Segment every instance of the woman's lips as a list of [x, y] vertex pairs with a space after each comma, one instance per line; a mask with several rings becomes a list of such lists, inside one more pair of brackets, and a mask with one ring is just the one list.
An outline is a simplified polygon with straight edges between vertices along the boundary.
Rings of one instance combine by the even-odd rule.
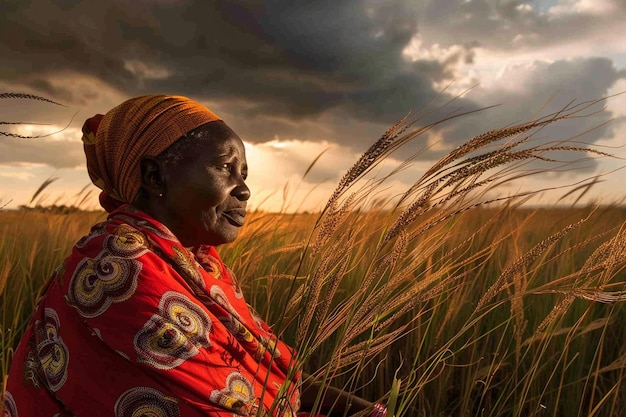
[[246, 209], [232, 209], [222, 212], [223, 216], [233, 225], [239, 227], [243, 226], [246, 213]]

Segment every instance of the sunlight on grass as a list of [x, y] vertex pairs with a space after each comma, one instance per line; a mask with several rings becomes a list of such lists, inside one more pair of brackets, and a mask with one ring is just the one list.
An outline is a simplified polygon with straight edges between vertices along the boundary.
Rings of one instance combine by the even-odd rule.
[[[365, 398], [387, 403], [397, 416], [618, 416], [626, 406], [626, 387], [622, 384], [626, 367], [625, 318], [626, 209], [621, 207], [529, 208], [522, 204], [538, 190], [525, 190], [504, 196], [497, 190], [520, 177], [540, 175], [568, 165], [558, 159], [564, 153], [581, 158], [608, 156], [600, 151], [569, 142], [532, 142], [533, 135], [546, 125], [585, 115], [592, 103], [584, 103], [530, 122], [495, 130], [473, 138], [438, 161], [401, 195], [383, 201], [377, 192], [390, 179], [368, 176], [392, 151], [420, 136], [438, 123], [450, 122], [459, 114], [426, 126], [420, 124], [423, 113], [402, 121], [384, 134], [344, 176], [321, 214], [250, 213], [238, 240], [219, 249], [223, 259], [238, 276], [247, 300], [286, 342], [297, 348], [298, 365], [319, 381], [343, 388]], [[19, 211], [0, 211], [0, 332], [2, 377], [5, 382], [12, 354], [50, 274], [60, 264], [72, 246], [104, 213], [71, 212], [53, 213], [26, 209]]]

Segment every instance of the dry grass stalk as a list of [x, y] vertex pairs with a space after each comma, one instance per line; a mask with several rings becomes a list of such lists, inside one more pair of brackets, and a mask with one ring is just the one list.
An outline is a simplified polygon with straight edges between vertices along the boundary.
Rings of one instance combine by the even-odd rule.
[[[568, 116], [559, 116], [561, 117], [540, 121], [527, 123], [506, 128], [496, 129], [477, 136], [459, 147], [444, 157], [423, 174], [421, 178], [404, 194], [403, 199], [405, 199], [416, 191], [425, 184], [432, 182], [439, 183], [452, 176], [459, 178], [463, 178], [468, 175], [462, 175], [461, 172], [467, 172], [470, 166], [476, 165], [486, 159], [492, 160], [497, 159], [502, 159], [501, 155], [508, 153], [512, 148], [525, 142], [527, 138], [516, 142], [511, 145], [505, 145], [493, 151], [467, 159], [451, 166], [448, 166], [453, 162], [469, 154], [485, 148], [487, 146], [499, 141], [539, 128], [567, 117]], [[453, 172], [446, 172], [453, 168]]]
[[[426, 179], [445, 170], [445, 167], [456, 160], [497, 141], [519, 135], [536, 128], [541, 127], [565, 118], [566, 116], [559, 117], [546, 120], [526, 123], [506, 128], [496, 129], [486, 132], [475, 137], [463, 144], [436, 163], [428, 170], [424, 174], [418, 184], [423, 182], [423, 179]], [[501, 150], [506, 151], [506, 146]]]
[[316, 311], [321, 302], [320, 297], [324, 284], [338, 278], [337, 275], [342, 271], [346, 272], [343, 265], [349, 261], [350, 255], [350, 246], [345, 245], [343, 241], [336, 241], [323, 255], [321, 261], [316, 268], [313, 276], [306, 284], [307, 288], [303, 295], [303, 307], [300, 314], [300, 321], [298, 327], [298, 331], [297, 340], [299, 344], [303, 342]]
[[4, 255], [3, 257], [2, 266], [0, 269], [0, 295], [2, 295], [6, 286], [12, 266], [12, 264], [8, 256]]
[[405, 275], [401, 273], [392, 274], [399, 260], [403, 257], [406, 252], [408, 244], [407, 234], [402, 232], [394, 244], [392, 250], [377, 261], [373, 270], [365, 275], [363, 283], [360, 287], [361, 294], [367, 292], [365, 300], [361, 300], [360, 305], [354, 313], [353, 321], [358, 322], [363, 322], [367, 313], [371, 311], [375, 306], [379, 306], [383, 299], [388, 295], [383, 289], [371, 292], [369, 290], [373, 288], [377, 288], [379, 280], [388, 272], [391, 277], [387, 285], [392, 288], [396, 286], [396, 283], [404, 280]]
[[299, 251], [306, 247], [306, 242], [300, 242], [281, 246], [270, 250], [264, 255], [268, 257], [287, 253], [291, 253]]
[[409, 238], [411, 240], [425, 233], [438, 225], [450, 220], [458, 217], [462, 214], [476, 208], [498, 202], [507, 201], [511, 199], [511, 197], [504, 197], [481, 201], [469, 205], [465, 205], [460, 208], [453, 210], [447, 210], [442, 212], [415, 230], [411, 231]]
[[[587, 259], [582, 268], [567, 276], [547, 283], [528, 292], [534, 294], [542, 294], [551, 293], [564, 295], [569, 298], [574, 298], [603, 303], [617, 303], [626, 301], [626, 290], [610, 291], [615, 286], [623, 286], [623, 282], [611, 283], [613, 278], [626, 267], [626, 234], [623, 228], [620, 228], [617, 234], [606, 242], [602, 243]], [[561, 287], [567, 285], [566, 289]]]
[[329, 199], [323, 212], [324, 212], [332, 206], [346, 189], [366, 172], [381, 156], [385, 155], [388, 149], [398, 137], [408, 126], [402, 127], [408, 118], [403, 118], [384, 133], [381, 138], [372, 145], [346, 173], [339, 182], [335, 190]]
[[427, 211], [430, 207], [430, 201], [433, 193], [437, 185], [433, 183], [429, 185], [420, 197], [398, 216], [385, 235], [383, 243], [385, 243], [395, 238], [398, 234], [409, 226], [414, 220]]
[[[389, 316], [384, 321], [377, 323], [375, 330], [379, 331], [386, 328], [403, 316], [409, 311], [428, 300], [434, 299], [443, 294], [456, 282], [461, 280], [463, 276], [451, 276], [448, 280], [444, 280], [436, 285], [426, 290], [422, 289], [425, 285], [419, 290], [412, 290], [409, 297], [402, 297], [405, 299], [403, 303], [394, 300], [394, 309], [397, 308], [393, 314]], [[435, 274], [430, 282], [435, 282], [437, 277], [438, 278], [446, 275], [442, 271]]]
[[272, 281], [282, 280], [286, 281], [297, 280], [295, 281], [303, 280], [306, 278], [304, 277], [294, 277], [293, 275], [289, 274], [272, 273], [272, 274], [256, 277], [255, 276], [254, 280], [259, 281], [265, 280]]
[[[384, 304], [384, 300], [390, 296], [388, 289], [391, 285], [377, 289], [380, 281], [387, 272], [391, 274], [397, 262], [405, 251], [406, 240], [399, 239], [393, 250], [377, 262], [373, 271], [365, 274], [365, 278], [355, 293], [343, 302], [339, 306], [332, 314], [327, 314], [321, 323], [317, 341], [313, 347], [314, 349], [327, 339], [341, 326], [345, 323], [346, 317], [350, 317], [348, 323], [357, 323], [356, 328], [349, 326], [342, 337], [341, 346], [346, 346], [355, 338], [360, 335], [373, 324], [376, 311]], [[401, 274], [394, 274], [395, 281], [403, 281], [406, 277]]]
[[504, 271], [485, 293], [478, 302], [476, 310], [480, 310], [498, 293], [499, 293], [515, 274], [523, 273], [528, 266], [536, 259], [549, 249], [553, 244], [561, 239], [570, 232], [584, 223], [588, 219], [582, 219], [577, 222], [567, 226], [558, 232], [541, 241]]
[[321, 248], [325, 245], [338, 229], [341, 224], [343, 224], [347, 217], [350, 216], [356, 194], [352, 193], [339, 208], [335, 209], [338, 201], [333, 201], [327, 208], [323, 216], [321, 225], [318, 230], [315, 240], [311, 246], [313, 256], [318, 253]]
[[344, 248], [346, 248], [344, 252], [337, 260], [339, 261], [337, 265], [338, 267], [333, 269], [333, 270], [326, 280], [328, 283], [326, 291], [324, 292], [324, 296], [320, 305], [315, 312], [317, 321], [318, 323], [322, 323], [326, 319], [331, 303], [342, 280], [345, 276], [348, 269], [351, 254], [348, 248], [352, 248], [354, 244], [354, 239], [353, 237], [346, 241]]
[[60, 106], [67, 107], [60, 103], [51, 100], [41, 96], [29, 94], [21, 93], [0, 93], [0, 99], [26, 99], [46, 102]]
[[529, 322], [525, 318], [523, 297], [514, 295], [519, 294], [525, 294], [527, 287], [526, 273], [518, 272], [513, 274], [513, 285], [509, 295], [511, 301], [510, 304], [510, 313], [513, 320], [513, 333], [515, 341], [516, 353], [516, 357], [518, 361], [521, 355], [521, 350], [523, 341], [523, 337]]
[[452, 119], [486, 109], [473, 110], [463, 113], [458, 113], [447, 116], [435, 122], [426, 124], [409, 131], [409, 129], [427, 116], [433, 114], [435, 110], [440, 110], [456, 99], [454, 99], [437, 109], [425, 109], [412, 118], [405, 117], [385, 132], [380, 139], [371, 146], [344, 175], [329, 199], [322, 213], [324, 213], [330, 207], [340, 198], [342, 194], [393, 151], [400, 147], [403, 144], [415, 138], [436, 126]]
[[[66, 107], [65, 105], [37, 95], [21, 93], [0, 93], [0, 99], [24, 99], [45, 102], [59, 106]], [[65, 127], [58, 131], [46, 134], [36, 135], [31, 136], [23, 135], [11, 132], [0, 131], [0, 136], [2, 136], [20, 139], [34, 139], [47, 137], [57, 133], [66, 129], [71, 122], [71, 120]], [[39, 123], [25, 122], [13, 122], [1, 121], [0, 125], [23, 125], [27, 124], [34, 125], [43, 125]]]
[[605, 303], [617, 303], [626, 301], [626, 290], [618, 291], [603, 291], [596, 288], [587, 289], [583, 288], [578, 289], [574, 289], [568, 292], [561, 292], [570, 295], [574, 297], [591, 301]]
[[581, 269], [581, 273], [591, 273], [600, 270], [611, 271], [616, 267], [623, 268], [626, 261], [626, 231], [622, 228], [617, 235], [600, 245], [596, 251], [589, 257]]
[[553, 308], [549, 315], [546, 317], [544, 319], [535, 330], [535, 336], [545, 332], [548, 327], [554, 324], [556, 320], [562, 316], [569, 308], [576, 298], [572, 295], [568, 295], [557, 304]]
[[[413, 251], [420, 256], [415, 256], [400, 269], [390, 269], [393, 273], [382, 287], [368, 294], [367, 298], [361, 301], [360, 306], [356, 311], [354, 317], [347, 330], [345, 340], [349, 341], [357, 337], [374, 325], [379, 332], [420, 303], [433, 297], [436, 293], [430, 293], [426, 290], [438, 282], [448, 271], [445, 266], [440, 266], [436, 272], [432, 263], [432, 254], [439, 248], [425, 244], [419, 246]], [[427, 259], [428, 265], [419, 279], [414, 276], [414, 271], [418, 269]]]
[[393, 331], [358, 343], [338, 351], [336, 356], [332, 358], [332, 366], [341, 369], [359, 362], [365, 358], [370, 357], [385, 351], [395, 341], [399, 338], [405, 336], [408, 326], [405, 325]]
[[559, 317], [565, 314], [572, 304], [575, 298], [574, 294], [567, 294], [566, 297], [553, 307], [551, 313], [547, 316], [544, 319], [535, 330], [534, 334], [523, 342], [522, 346], [525, 347], [530, 345], [539, 341], [564, 335], [571, 334], [576, 330], [578, 336], [593, 332], [597, 330], [605, 328], [611, 321], [609, 317], [600, 318], [595, 320], [581, 328], [579, 321], [576, 325], [555, 329], [548, 332], [547, 329], [553, 325]]
[[[604, 156], [610, 156], [605, 152], [585, 147], [554, 145], [536, 146], [514, 151], [514, 148], [526, 144], [536, 131], [552, 123], [569, 118], [577, 117], [580, 112], [589, 107], [585, 105], [568, 108], [541, 120], [501, 129], [496, 129], [476, 137], [458, 148], [440, 160], [406, 191], [400, 199], [400, 203], [419, 191], [419, 194], [414, 203], [404, 210], [389, 230], [384, 242], [393, 239], [399, 230], [406, 227], [426, 212], [436, 206], [453, 201], [460, 202], [468, 197], [470, 193], [497, 180], [506, 182], [508, 178], [502, 175], [510, 168], [480, 181], [479, 177], [496, 168], [534, 159], [549, 162], [557, 162], [556, 160], [546, 157], [546, 153], [559, 151], [588, 153]], [[527, 136], [519, 140], [501, 146], [496, 149], [458, 161], [462, 158], [508, 138], [531, 132]], [[432, 202], [433, 198], [443, 193], [438, 202]], [[429, 229], [432, 224], [423, 228], [419, 233]], [[465, 208], [472, 208], [476, 205], [469, 203]], [[462, 206], [454, 215], [464, 211]], [[488, 200], [477, 204], [489, 204]], [[445, 221], [447, 217], [443, 216], [439, 221]]]
[[[537, 120], [509, 127], [489, 131], [475, 137], [463, 144], [436, 163], [421, 177], [425, 179], [441, 172], [445, 172], [445, 167], [454, 161], [488, 145], [504, 139], [520, 135], [529, 131], [542, 128], [550, 124], [563, 120], [581, 117], [586, 117], [581, 113], [604, 101], [600, 99], [576, 104], [571, 103], [558, 112], [553, 113]], [[499, 148], [504, 151], [508, 150], [507, 146]], [[526, 141], [525, 139], [516, 143], [519, 144]]]
[[[439, 200], [433, 203], [429, 203], [431, 190], [427, 191], [428, 196], [423, 196], [402, 213], [390, 228], [384, 239], [385, 243], [395, 238], [399, 231], [408, 228], [415, 220], [453, 200], [457, 199], [456, 203], [462, 203], [464, 198], [468, 196], [471, 191], [497, 180], [497, 178], [493, 177], [477, 182], [459, 190], [454, 190]], [[459, 209], [452, 211], [443, 211], [437, 214], [435, 217], [421, 225], [418, 229], [411, 231], [409, 240], [412, 240], [441, 223], [453, 218], [457, 217], [461, 214], [477, 207], [501, 201], [509, 200], [512, 197], [507, 197], [484, 201], [463, 206]]]
[[615, 360], [607, 365], [595, 371], [595, 375], [601, 375], [606, 373], [615, 371], [624, 372], [624, 369], [626, 369], [626, 353], [625, 353], [619, 357]]

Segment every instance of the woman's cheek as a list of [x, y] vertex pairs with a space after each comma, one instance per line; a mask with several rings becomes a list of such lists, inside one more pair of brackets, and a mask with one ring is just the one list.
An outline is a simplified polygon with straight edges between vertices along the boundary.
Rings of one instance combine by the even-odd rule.
[[213, 227], [216, 223], [216, 212], [213, 210], [206, 210], [201, 212], [201, 221], [204, 229], [207, 230], [212, 230]]

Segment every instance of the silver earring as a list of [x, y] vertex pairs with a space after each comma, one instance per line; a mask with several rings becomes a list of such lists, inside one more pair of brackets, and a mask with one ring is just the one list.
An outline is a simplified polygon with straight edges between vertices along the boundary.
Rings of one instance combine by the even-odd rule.
[[163, 193], [159, 193], [158, 196], [160, 198], [164, 197], [163, 196]]

